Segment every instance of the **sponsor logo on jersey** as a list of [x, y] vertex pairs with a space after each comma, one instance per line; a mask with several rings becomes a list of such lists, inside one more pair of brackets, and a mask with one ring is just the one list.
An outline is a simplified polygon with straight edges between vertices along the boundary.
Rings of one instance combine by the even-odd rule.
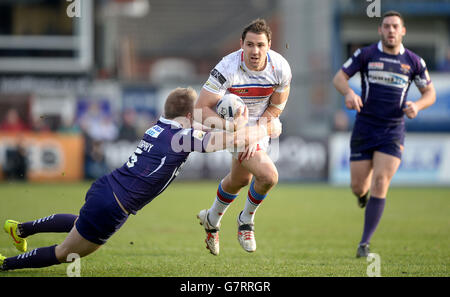
[[219, 91], [219, 88], [213, 83], [208, 79], [205, 84], [205, 88], [206, 87], [213, 90], [217, 92]]
[[242, 95], [243, 95], [249, 92], [249, 90], [247, 89], [242, 89], [232, 88], [234, 89], [230, 89], [230, 93], [231, 92], [239, 96]]
[[252, 79], [257, 79], [255, 80], [262, 79], [266, 79], [265, 76], [259, 76], [249, 75], [249, 78]]
[[401, 65], [401, 69], [400, 69], [404, 74], [408, 74], [411, 68], [410, 65], [406, 64], [401, 64], [400, 67]]
[[423, 78], [418, 75], [414, 78], [414, 81], [416, 85], [419, 89], [422, 88], [426, 87], [428, 84], [429, 79], [428, 81], [426, 78]]
[[160, 133], [164, 131], [164, 129], [157, 125], [156, 125], [152, 127], [145, 132], [148, 135], [154, 138], [157, 138], [160, 134]]
[[382, 62], [369, 62], [368, 65], [368, 69], [384, 70], [383, 69], [384, 67], [384, 63]]
[[226, 81], [226, 78], [215, 68], [211, 71], [210, 75], [218, 80], [219, 83], [223, 85]]
[[401, 64], [399, 60], [389, 58], [381, 57], [380, 60], [387, 62], [398, 64]]
[[400, 88], [404, 88], [408, 86], [409, 80], [408, 76], [393, 72], [381, 71], [369, 71], [368, 74], [368, 79], [370, 83], [374, 83], [393, 87]]
[[274, 91], [274, 87], [271, 85], [258, 85], [256, 84], [254, 85], [233, 86], [227, 90], [229, 91], [229, 92], [239, 96], [243, 99], [247, 98], [251, 98], [255, 99], [260, 98], [265, 98], [271, 95]]

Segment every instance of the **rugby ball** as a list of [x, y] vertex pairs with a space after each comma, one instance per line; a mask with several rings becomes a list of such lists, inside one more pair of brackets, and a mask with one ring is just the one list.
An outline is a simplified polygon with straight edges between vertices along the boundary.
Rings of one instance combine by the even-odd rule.
[[239, 96], [230, 93], [225, 95], [218, 101], [218, 102], [216, 106], [216, 111], [219, 115], [221, 117], [227, 120], [233, 119], [240, 108], [244, 108], [245, 107], [245, 103], [243, 101]]

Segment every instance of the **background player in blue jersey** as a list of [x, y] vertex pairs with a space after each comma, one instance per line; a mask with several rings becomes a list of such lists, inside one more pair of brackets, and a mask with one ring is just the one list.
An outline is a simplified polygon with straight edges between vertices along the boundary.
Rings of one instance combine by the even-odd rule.
[[67, 214], [56, 214], [33, 221], [22, 223], [11, 220], [6, 221], [4, 227], [17, 249], [24, 252], [28, 249], [26, 237], [37, 233], [48, 232], [70, 232], [65, 240], [59, 245], [38, 248], [18, 256], [7, 258], [0, 254], [0, 270], [45, 267], [66, 262], [69, 254], [75, 253], [82, 257], [94, 252], [106, 242], [125, 222], [130, 214], [134, 214], [164, 191], [174, 179], [192, 151], [209, 152], [235, 147], [242, 147], [256, 142], [273, 132], [281, 133], [281, 124], [275, 122], [267, 127], [260, 125], [247, 128], [248, 114], [246, 107], [236, 120], [236, 127], [244, 127], [234, 132], [207, 132], [191, 128], [193, 124], [194, 102], [198, 95], [192, 88], [177, 88], [168, 95], [164, 109], [164, 117], [160, 117], [157, 123], [146, 131], [136, 150], [125, 164], [111, 173], [96, 180], [86, 194], [85, 203], [80, 210], [79, 215]]
[[[369, 252], [369, 244], [384, 211], [385, 200], [391, 180], [400, 165], [405, 135], [404, 115], [411, 119], [415, 118], [420, 110], [427, 108], [435, 102], [435, 91], [430, 79], [424, 60], [403, 46], [402, 40], [406, 32], [403, 19], [399, 12], [389, 11], [384, 14], [378, 29], [381, 40], [377, 43], [357, 50], [344, 64], [334, 77], [333, 84], [340, 93], [345, 96], [345, 104], [347, 108], [356, 110], [357, 114], [350, 142], [351, 152], [350, 160], [351, 180], [351, 188], [358, 201], [360, 207], [366, 207], [365, 214], [363, 235], [357, 250], [357, 257], [366, 257]], [[358, 96], [349, 86], [348, 79], [359, 71], [361, 75], [362, 95]], [[421, 94], [420, 98], [414, 102], [405, 100], [411, 81], [414, 81]]]

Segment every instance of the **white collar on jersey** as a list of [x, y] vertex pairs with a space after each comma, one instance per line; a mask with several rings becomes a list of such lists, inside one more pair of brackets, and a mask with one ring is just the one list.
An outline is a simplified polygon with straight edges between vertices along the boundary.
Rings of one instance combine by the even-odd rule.
[[[240, 63], [242, 70], [251, 72], [255, 73], [259, 73], [265, 71], [270, 66], [268, 65], [272, 63], [272, 61], [269, 54], [270, 48], [267, 52], [266, 57], [266, 67], [262, 70], [258, 71], [252, 70], [249, 69], [245, 63], [243, 55], [244, 55], [243, 49], [240, 49], [241, 52], [240, 57], [241, 55], [240, 62]], [[272, 64], [272, 69], [274, 69], [273, 65]]]
[[[383, 52], [382, 41], [380, 40], [377, 45], [379, 51], [382, 52]], [[404, 54], [405, 50], [404, 46], [403, 45], [402, 43], [400, 46], [400, 49], [399, 54]]]
[[174, 126], [177, 128], [182, 128], [182, 125], [178, 122], [173, 120], [167, 119], [162, 116], [160, 116], [159, 121], [163, 122], [162, 123]]

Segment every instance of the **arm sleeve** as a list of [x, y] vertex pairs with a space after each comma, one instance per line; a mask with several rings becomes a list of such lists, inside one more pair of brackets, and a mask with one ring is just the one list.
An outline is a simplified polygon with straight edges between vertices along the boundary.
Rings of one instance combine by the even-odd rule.
[[357, 49], [353, 54], [343, 65], [341, 69], [345, 73], [350, 77], [352, 77], [355, 73], [360, 71], [362, 68], [362, 51], [361, 49]]
[[417, 69], [415, 72], [414, 79], [413, 77], [416, 86], [420, 89], [425, 87], [431, 83], [431, 79], [429, 75], [425, 61], [421, 58], [419, 58], [420, 60], [418, 64]]
[[290, 85], [292, 77], [292, 74], [291, 69], [289, 64], [285, 59], [282, 64], [282, 70], [281, 79], [280, 83], [275, 90], [277, 92], [281, 93], [285, 91]]
[[209, 76], [208, 79], [203, 86], [203, 88], [213, 93], [223, 96], [228, 88], [229, 86], [229, 79], [227, 73], [226, 67], [225, 66], [226, 62], [223, 58], [211, 71]]

